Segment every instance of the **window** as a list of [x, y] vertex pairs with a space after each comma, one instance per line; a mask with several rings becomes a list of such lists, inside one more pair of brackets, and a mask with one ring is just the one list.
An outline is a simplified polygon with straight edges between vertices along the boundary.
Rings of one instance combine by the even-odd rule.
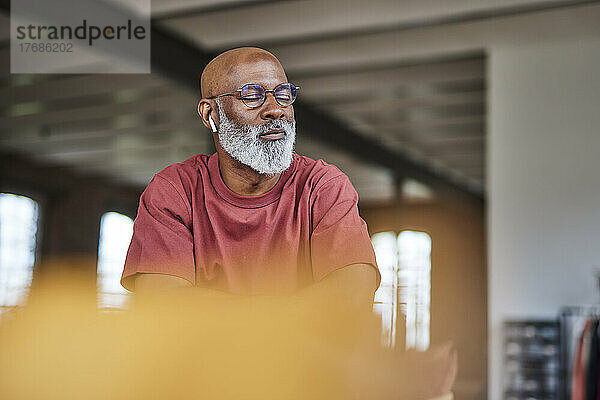
[[127, 250], [133, 234], [133, 220], [127, 216], [114, 212], [108, 212], [103, 215], [101, 220], [97, 272], [98, 304], [99, 308], [109, 311], [123, 309], [126, 305], [130, 293], [120, 285], [120, 280], [124, 265]]
[[38, 204], [30, 198], [13, 194], [1, 193], [0, 198], [0, 314], [7, 309], [22, 304], [26, 299], [31, 283], [35, 259], [36, 241], [38, 227], [39, 209]]
[[384, 232], [373, 235], [372, 240], [381, 277], [380, 285], [375, 294], [374, 303], [374, 311], [379, 314], [382, 320], [382, 341], [385, 346], [394, 348], [396, 337], [397, 303], [398, 303], [397, 292], [398, 278], [397, 240], [396, 235], [392, 232]]
[[400, 302], [402, 312], [406, 318], [406, 348], [413, 348], [424, 351], [429, 347], [430, 320], [431, 264], [431, 237], [424, 232], [404, 231], [398, 235], [398, 253], [400, 266], [398, 270]]
[[398, 309], [405, 317], [405, 347], [409, 349], [426, 350], [429, 346], [430, 320], [431, 238], [427, 233], [414, 231], [404, 231], [397, 235], [393, 232], [384, 232], [373, 235], [372, 240], [376, 255], [377, 261], [382, 277], [381, 284], [375, 295], [374, 311], [382, 318], [382, 343], [389, 347], [395, 347], [397, 338], [396, 331]]

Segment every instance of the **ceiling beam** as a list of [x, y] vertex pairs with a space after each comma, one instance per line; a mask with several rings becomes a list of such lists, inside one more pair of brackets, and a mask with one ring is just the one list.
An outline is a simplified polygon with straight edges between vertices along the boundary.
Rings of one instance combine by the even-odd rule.
[[30, 85], [10, 86], [0, 87], [0, 106], [35, 101], [48, 101], [60, 99], [73, 98], [102, 94], [112, 94], [119, 91], [130, 89], [140, 90], [164, 87], [169, 83], [152, 75], [136, 74], [104, 74], [87, 75], [68, 75], [60, 79], [51, 79]]
[[253, 7], [260, 4], [290, 1], [294, 0], [217, 0], [200, 2], [200, 5], [178, 5], [171, 0], [162, 1], [163, 4], [167, 4], [167, 6], [161, 6], [160, 2], [153, 2], [152, 7], [152, 17], [155, 22], [162, 20], [170, 19], [202, 14], [203, 15], [227, 11], [243, 9]]
[[[197, 140], [184, 143], [174, 143], [170, 142], [145, 144], [139, 143], [130, 146], [124, 145], [119, 145], [116, 143], [103, 143], [95, 146], [89, 145], [80, 146], [76, 148], [47, 148], [40, 147], [36, 152], [28, 153], [32, 157], [40, 159], [45, 158], [49, 158], [59, 160], [63, 159], [68, 160], [79, 159], [86, 160], [86, 164], [92, 163], [95, 156], [102, 155], [116, 155], [121, 154], [125, 155], [130, 154], [144, 154], [153, 151], [164, 151], [168, 154], [167, 150], [172, 149], [186, 148], [192, 146], [201, 146], [206, 147], [208, 141], [200, 138]], [[173, 162], [178, 162], [174, 159]]]
[[356, 122], [353, 126], [362, 131], [368, 131], [389, 132], [390, 134], [394, 134], [394, 132], [402, 132], [408, 130], [444, 130], [445, 127], [454, 126], [469, 126], [485, 123], [485, 115], [470, 115], [468, 116], [450, 117], [435, 119], [402, 120], [398, 120], [391, 123], [387, 121], [380, 123], [371, 123], [360, 120]]
[[[104, 128], [93, 128], [84, 130], [61, 125], [56, 133], [51, 130], [47, 133], [39, 127], [35, 127], [24, 132], [18, 131], [0, 134], [0, 146], [25, 146], [29, 145], [61, 143], [66, 146], [95, 139], [108, 138], [120, 136], [125, 134], [139, 136], [150, 136], [158, 134], [170, 135], [175, 132], [184, 131], [198, 131], [199, 136], [204, 134], [204, 126], [199, 122], [198, 118], [191, 118], [187, 120], [179, 118], [177, 121], [161, 123], [150, 123], [145, 121], [141, 121], [133, 126]], [[110, 125], [114, 125], [114, 118], [110, 118]], [[209, 135], [208, 130], [206, 130], [206, 135]]]
[[409, 88], [416, 85], [452, 84], [458, 82], [485, 80], [485, 72], [484, 61], [481, 57], [476, 59], [412, 66], [391, 67], [353, 72], [346, 72], [342, 69], [334, 73], [318, 73], [305, 76], [290, 75], [294, 82], [301, 87], [301, 91], [311, 98], [326, 97], [355, 93], [359, 99], [359, 95], [369, 95], [377, 90], [394, 91], [403, 86]]
[[[181, 19], [170, 21], [169, 27], [177, 29], [179, 25], [189, 32], [195, 29], [196, 37], [208, 38], [208, 44], [218, 48], [226, 48], [230, 46], [257, 45], [268, 48], [292, 45], [299, 45], [328, 40], [357, 37], [367, 35], [470, 23], [522, 16], [548, 11], [558, 11], [570, 8], [595, 4], [599, 0], [546, 0], [494, 1], [478, 2], [453, 0], [451, 8], [442, 2], [422, 1], [411, 6], [401, 2], [385, 2], [375, 7], [370, 3], [363, 0], [338, 0], [337, 7], [334, 1], [330, 0], [330, 8], [317, 7], [320, 0], [306, 2], [277, 7], [281, 13], [289, 15], [302, 15], [295, 24], [283, 18], [281, 24], [265, 25], [259, 20], [248, 22], [244, 31], [235, 31], [231, 28], [217, 34], [214, 28], [227, 23], [230, 28], [244, 18], [244, 13], [235, 11], [224, 11], [218, 15], [181, 15]], [[253, 3], [256, 13], [260, 14], [262, 10], [274, 12], [274, 7]], [[306, 24], [307, 19], [313, 23]]]
[[176, 93], [167, 93], [163, 96], [157, 96], [153, 98], [145, 98], [135, 101], [120, 103], [114, 102], [101, 104], [93, 106], [76, 108], [67, 108], [62, 110], [52, 111], [43, 111], [33, 114], [14, 117], [5, 116], [0, 118], [1, 133], [18, 131], [33, 126], [37, 126], [78, 122], [89, 120], [97, 120], [103, 118], [113, 118], [118, 115], [147, 113], [161, 111], [168, 111], [184, 107], [190, 107], [190, 116], [195, 115], [195, 99], [190, 95], [184, 95]]
[[384, 109], [392, 111], [401, 111], [407, 109], [419, 107], [441, 106], [464, 105], [472, 104], [477, 105], [485, 104], [485, 93], [482, 91], [472, 91], [468, 92], [424, 95], [416, 96], [408, 96], [405, 98], [398, 98], [394, 97], [377, 99], [372, 96], [366, 98], [350, 99], [346, 96], [341, 95], [336, 99], [331, 98], [319, 104], [327, 109], [337, 113], [343, 114], [359, 112], [376, 112]]
[[410, 61], [421, 62], [442, 57], [451, 57], [461, 54], [484, 54], [486, 48], [496, 45], [516, 44], [520, 45], [546, 43], [556, 40], [576, 40], [582, 36], [596, 35], [599, 30], [600, 3], [597, 1], [584, 3], [575, 7], [545, 10], [532, 13], [437, 26], [419, 27], [403, 30], [396, 30], [352, 36], [344, 36], [328, 39], [322, 38], [316, 41], [265, 47], [277, 56], [290, 74], [312, 70], [337, 69], [343, 70], [349, 66], [366, 66]]
[[[323, 0], [304, 0], [283, 2], [274, 4], [248, 3], [251, 9], [232, 9], [207, 13], [201, 7], [196, 14], [192, 11], [173, 16], [168, 19], [158, 19], [162, 25], [190, 38], [200, 45], [212, 49], [225, 49], [232, 46], [249, 45], [257, 45], [268, 48], [276, 46], [306, 43], [335, 38], [444, 25], [479, 21], [589, 3], [594, 0], [489, 0], [485, 1], [457, 0], [450, 2], [443, 2], [432, 0], [422, 0], [418, 2], [394, 1], [381, 1], [375, 4], [362, 0], [327, 0], [327, 7], [322, 7]], [[248, 15], [278, 15], [267, 24], [260, 18], [248, 18]]]

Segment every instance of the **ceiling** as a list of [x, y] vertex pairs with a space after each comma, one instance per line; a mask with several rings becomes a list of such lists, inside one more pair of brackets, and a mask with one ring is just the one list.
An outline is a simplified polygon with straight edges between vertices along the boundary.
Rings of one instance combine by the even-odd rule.
[[[269, 49], [282, 61], [290, 80], [299, 86], [302, 104], [330, 117], [334, 127], [329, 132], [298, 124], [297, 152], [334, 163], [347, 173], [359, 192], [362, 202], [385, 202], [395, 199], [402, 182], [420, 181], [427, 186], [429, 177], [436, 177], [470, 196], [482, 199], [485, 193], [486, 55], [491, 47], [568, 40], [597, 32], [600, 9], [598, 1], [498, 0], [411, 1], [397, 0], [292, 0], [286, 1], [152, 0], [152, 24], [207, 56], [233, 47], [251, 45]], [[179, 84], [167, 71], [144, 75], [9, 75], [8, 18], [0, 14], [0, 150], [27, 155], [35, 160], [72, 166], [76, 171], [98, 173], [142, 187], [164, 166], [212, 149], [211, 136], [196, 117], [197, 88]], [[376, 151], [348, 146], [340, 135], [346, 132], [406, 162], [407, 172], [380, 161]], [[175, 65], [189, 60], [175, 58], [167, 62]], [[428, 173], [410, 175], [419, 168]]]

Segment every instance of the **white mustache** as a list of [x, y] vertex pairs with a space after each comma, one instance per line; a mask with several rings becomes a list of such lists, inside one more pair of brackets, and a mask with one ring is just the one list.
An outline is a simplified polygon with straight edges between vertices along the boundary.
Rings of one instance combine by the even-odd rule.
[[283, 129], [287, 134], [289, 129], [292, 129], [292, 123], [288, 121], [283, 121], [279, 120], [277, 121], [270, 121], [266, 123], [261, 125], [249, 126], [254, 128], [259, 134], [263, 134], [271, 130], [278, 129]]

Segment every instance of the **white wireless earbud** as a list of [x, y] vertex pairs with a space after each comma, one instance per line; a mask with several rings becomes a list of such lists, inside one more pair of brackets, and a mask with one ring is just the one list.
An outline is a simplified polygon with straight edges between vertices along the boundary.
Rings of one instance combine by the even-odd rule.
[[212, 121], [212, 117], [209, 116], [209, 122], [213, 132], [215, 133], [217, 132], [217, 128], [213, 120]]

